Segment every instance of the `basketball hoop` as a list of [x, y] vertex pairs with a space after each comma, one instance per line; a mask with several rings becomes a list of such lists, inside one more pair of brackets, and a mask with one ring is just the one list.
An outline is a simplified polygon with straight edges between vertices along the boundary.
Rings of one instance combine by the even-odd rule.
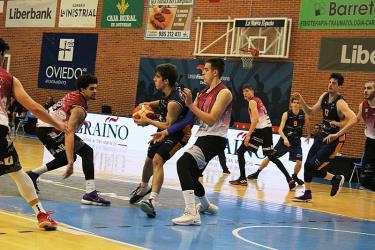
[[252, 68], [253, 64], [253, 62], [254, 58], [259, 56], [259, 50], [258, 50], [254, 48], [240, 48], [241, 54], [245, 56], [241, 56], [242, 64], [243, 68], [248, 69]]

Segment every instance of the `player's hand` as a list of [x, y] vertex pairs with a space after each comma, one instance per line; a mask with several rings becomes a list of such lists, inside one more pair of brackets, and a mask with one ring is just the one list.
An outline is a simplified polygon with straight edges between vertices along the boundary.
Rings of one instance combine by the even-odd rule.
[[149, 122], [147, 117], [144, 115], [136, 115], [138, 116], [134, 116], [133, 119], [136, 124], [142, 126], [148, 125]]
[[158, 132], [155, 133], [151, 135], [152, 137], [150, 141], [149, 140], [149, 144], [155, 144], [159, 142], [163, 141], [168, 134], [168, 132], [165, 128], [165, 130]]
[[192, 98], [192, 93], [190, 89], [186, 88], [185, 87], [181, 93], [181, 96], [182, 98], [185, 102], [186, 106], [190, 107], [192, 104], [193, 103]]
[[295, 98], [300, 101], [302, 98], [301, 94], [298, 92], [294, 92], [291, 97], [294, 98]]
[[69, 177], [73, 174], [74, 170], [73, 172], [73, 163], [68, 163], [68, 165], [67, 165], [65, 173], [63, 175], [63, 179], [65, 179]]
[[335, 127], [339, 127], [339, 125], [340, 123], [336, 121], [331, 121], [329, 122], [330, 126]]
[[336, 134], [331, 134], [329, 135], [323, 139], [323, 142], [326, 142], [328, 144], [334, 141], [338, 138], [338, 135]]
[[284, 145], [288, 147], [290, 147], [290, 143], [288, 139], [284, 139]]

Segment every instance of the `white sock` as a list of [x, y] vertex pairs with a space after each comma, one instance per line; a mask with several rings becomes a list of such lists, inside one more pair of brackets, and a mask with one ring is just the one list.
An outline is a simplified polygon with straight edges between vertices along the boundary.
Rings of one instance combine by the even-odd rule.
[[43, 165], [31, 171], [34, 173], [40, 175], [46, 172], [48, 172], [47, 166], [44, 164]]
[[194, 213], [195, 215], [196, 211], [195, 204], [195, 199], [194, 190], [184, 190], [186, 191], [182, 191], [185, 202], [186, 209]]
[[33, 211], [34, 209], [34, 211], [37, 216], [39, 212], [47, 213], [46, 212], [43, 207], [40, 201], [38, 199], [38, 202], [36, 204], [32, 205], [31, 204]]
[[201, 205], [204, 209], [207, 209], [209, 207], [210, 203], [206, 195], [202, 196], [204, 197], [198, 197], [199, 201], [200, 201]]
[[37, 196], [34, 186], [30, 178], [21, 170], [15, 172], [9, 173], [10, 177], [14, 180], [22, 197], [30, 204], [36, 215], [40, 212], [45, 212], [45, 211]]
[[86, 183], [86, 193], [90, 193], [96, 190], [95, 185], [95, 180], [91, 179], [93, 180], [86, 180], [85, 185]]
[[156, 202], [158, 194], [159, 193], [153, 192], [151, 192], [150, 195], [149, 200], [150, 198], [151, 202], [154, 207], [156, 206]]

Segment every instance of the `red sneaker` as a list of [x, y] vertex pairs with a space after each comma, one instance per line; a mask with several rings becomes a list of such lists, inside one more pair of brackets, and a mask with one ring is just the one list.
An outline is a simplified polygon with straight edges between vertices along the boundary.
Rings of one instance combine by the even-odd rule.
[[55, 222], [49, 215], [52, 213], [50, 212], [39, 212], [37, 216], [38, 222], [40, 228], [43, 228], [48, 231], [52, 230], [56, 230], [57, 226], [56, 220]]

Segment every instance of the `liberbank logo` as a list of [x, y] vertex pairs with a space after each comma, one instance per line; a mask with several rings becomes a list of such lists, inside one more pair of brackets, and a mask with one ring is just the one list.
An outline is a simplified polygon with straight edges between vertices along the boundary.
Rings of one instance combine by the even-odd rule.
[[34, 8], [32, 8], [29, 10], [20, 10], [17, 8], [13, 9], [10, 9], [9, 15], [9, 19], [52, 19], [52, 10], [49, 9], [51, 8], [47, 8], [44, 10], [34, 10]]
[[6, 27], [54, 27], [55, 23], [56, 11], [56, 0], [43, 0], [35, 1], [37, 0], [25, 1], [15, 0], [13, 1], [8, 1], [7, 4], [6, 23]]
[[373, 73], [375, 64], [375, 37], [370, 37], [366, 38], [321, 38], [321, 46], [319, 62], [319, 69], [324, 70], [353, 71], [362, 71], [369, 72]]

